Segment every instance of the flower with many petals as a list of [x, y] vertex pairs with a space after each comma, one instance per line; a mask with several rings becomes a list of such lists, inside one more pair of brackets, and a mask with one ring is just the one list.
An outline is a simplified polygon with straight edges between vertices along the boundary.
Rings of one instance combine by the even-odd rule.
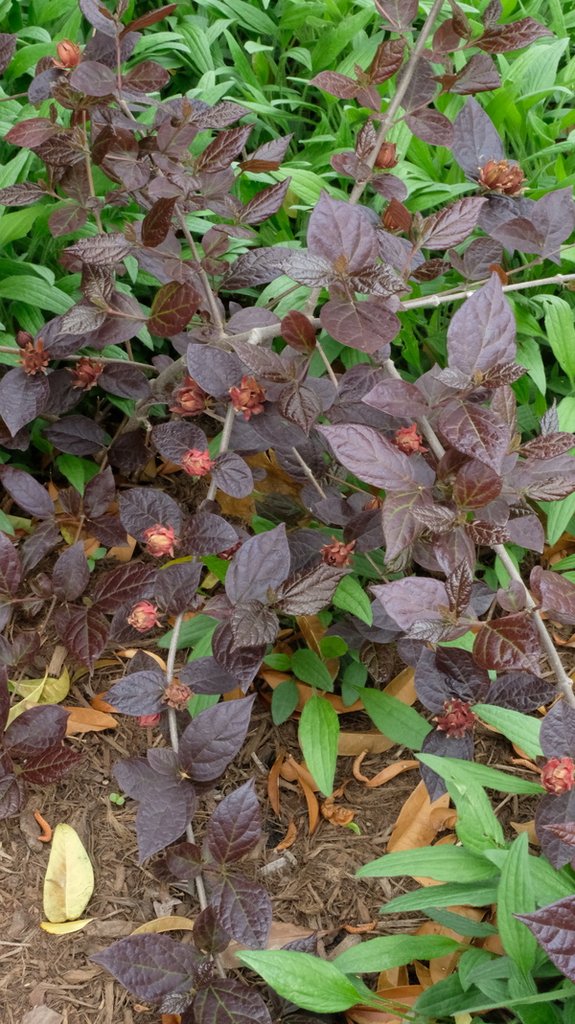
[[196, 415], [205, 410], [208, 398], [207, 394], [191, 376], [186, 375], [181, 384], [173, 393], [170, 408], [169, 410], [182, 416], [191, 416]]
[[510, 162], [506, 160], [489, 160], [479, 171], [478, 182], [486, 190], [509, 196], [517, 196], [523, 192], [526, 179], [524, 174], [519, 165]]
[[233, 406], [235, 410], [242, 413], [244, 419], [248, 421], [252, 416], [261, 414], [264, 410], [264, 403], [266, 399], [265, 391], [253, 376], [243, 376], [239, 386], [230, 387], [229, 392]]
[[333, 536], [331, 543], [324, 545], [321, 549], [321, 553], [323, 562], [331, 566], [337, 566], [342, 567], [351, 565], [350, 555], [353, 553], [357, 542], [354, 540], [347, 544], [339, 541]]
[[575, 787], [575, 763], [571, 757], [555, 757], [548, 760], [541, 770], [541, 783], [548, 793], [559, 795], [569, 791]]
[[174, 528], [171, 526], [164, 526], [160, 524], [156, 524], [143, 531], [142, 538], [145, 543], [145, 548], [148, 553], [155, 557], [161, 557], [167, 555], [173, 558], [174, 554], [174, 548], [176, 541]]
[[80, 63], [81, 57], [81, 50], [79, 46], [70, 40], [66, 39], [57, 44], [57, 51], [58, 59], [53, 59], [54, 66], [63, 70], [73, 69]]
[[72, 385], [73, 389], [80, 389], [87, 391], [95, 387], [105, 367], [103, 363], [86, 357], [82, 357], [71, 370], [74, 381]]
[[188, 475], [200, 477], [207, 475], [213, 468], [214, 462], [210, 457], [208, 449], [202, 450], [193, 448], [185, 452], [180, 461], [181, 466]]
[[423, 444], [423, 438], [417, 429], [417, 425], [414, 423], [407, 427], [399, 428], [395, 433], [393, 440], [394, 444], [403, 452], [409, 455], [415, 452], [427, 452], [428, 450]]
[[144, 600], [136, 604], [127, 618], [127, 622], [135, 629], [139, 632], [143, 633], [147, 632], [161, 623], [158, 614], [158, 608], [149, 601]]

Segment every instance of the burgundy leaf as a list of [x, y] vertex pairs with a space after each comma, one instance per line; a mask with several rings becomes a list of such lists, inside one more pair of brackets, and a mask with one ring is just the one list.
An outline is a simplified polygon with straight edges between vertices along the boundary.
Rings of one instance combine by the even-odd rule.
[[362, 301], [353, 301], [341, 299], [332, 299], [323, 305], [320, 314], [321, 326], [336, 340], [355, 349], [372, 354], [382, 349], [387, 354], [389, 343], [398, 335], [401, 323], [395, 313], [388, 308], [384, 301], [373, 298]]
[[261, 835], [261, 819], [258, 799], [256, 795], [254, 782], [251, 780], [232, 792], [219, 803], [208, 823], [206, 838], [207, 847], [215, 861], [226, 864], [240, 859], [252, 850], [259, 842]]
[[468, 402], [452, 402], [444, 409], [439, 418], [439, 428], [442, 434], [456, 450], [475, 459], [486, 465], [496, 473], [500, 471], [511, 441], [511, 433], [507, 425], [488, 409]]
[[177, 3], [171, 3], [146, 13], [140, 16], [128, 24], [123, 30], [122, 34], [138, 31], [157, 23], [177, 10]]
[[165, 239], [171, 227], [172, 221], [172, 216], [176, 202], [176, 198], [160, 198], [154, 204], [143, 219], [141, 233], [142, 244], [148, 247], [155, 247], [160, 245]]
[[0, 73], [4, 72], [10, 63], [16, 49], [17, 37], [15, 34], [7, 33], [0, 33]]
[[258, 534], [246, 541], [232, 559], [225, 581], [226, 593], [230, 601], [235, 604], [250, 600], [267, 601], [269, 592], [276, 591], [288, 576], [290, 565], [290, 553], [285, 531], [285, 525], [281, 524], [271, 530]]
[[220, 132], [213, 141], [209, 144], [196, 161], [196, 170], [213, 172], [227, 169], [231, 163], [243, 150], [251, 133], [253, 124], [240, 126], [226, 131]]
[[84, 16], [93, 28], [107, 36], [116, 37], [116, 26], [112, 16], [105, 6], [105, 4], [101, 4], [96, 0], [79, 0], [79, 6]]
[[150, 395], [150, 386], [148, 380], [142, 371], [126, 363], [126, 365], [109, 365], [105, 367], [98, 381], [101, 388], [107, 393], [130, 399], [147, 399]]
[[72, 654], [92, 672], [96, 661], [105, 648], [109, 633], [109, 626], [107, 621], [97, 609], [77, 606], [58, 609], [54, 617], [54, 624], [59, 637]]
[[375, 227], [362, 206], [354, 206], [323, 193], [313, 211], [308, 225], [307, 238], [309, 252], [314, 256], [321, 256], [336, 267], [339, 274], [358, 272], [375, 263], [378, 255], [378, 245]]
[[231, 937], [250, 948], [265, 948], [272, 919], [272, 911], [271, 902], [264, 888], [259, 884], [240, 875], [225, 874], [210, 883], [210, 902], [217, 912], [220, 924]]
[[282, 318], [280, 331], [281, 335], [287, 344], [298, 351], [307, 352], [311, 352], [315, 347], [315, 338], [316, 334], [315, 329], [306, 315], [297, 310], [292, 310]]
[[112, 233], [105, 235], [101, 235], [91, 238], [82, 239], [64, 250], [65, 256], [74, 257], [89, 265], [102, 266], [118, 263], [131, 252], [132, 246], [121, 233]]
[[179, 758], [180, 767], [192, 781], [205, 782], [211, 781], [222, 774], [241, 748], [248, 729], [253, 703], [256, 695], [218, 704], [201, 712], [184, 731], [180, 739]]
[[378, 11], [388, 24], [389, 28], [393, 31], [403, 32], [409, 28], [416, 17], [418, 12], [418, 5], [417, 0], [375, 0], [375, 5]]
[[281, 612], [291, 615], [304, 615], [315, 614], [326, 607], [330, 603], [337, 586], [347, 571], [345, 568], [330, 566], [322, 562], [317, 565], [298, 574], [289, 577], [277, 591], [276, 604]]
[[[438, 730], [434, 730], [425, 737], [422, 746], [422, 752], [433, 754], [438, 756], [473, 761], [474, 745], [472, 733], [468, 733], [460, 737], [450, 736]], [[422, 764], [420, 769], [422, 778], [428, 791], [429, 799], [433, 802], [447, 791], [444, 780], [426, 765]]]
[[242, 647], [256, 645], [265, 645], [275, 642], [279, 626], [277, 616], [260, 601], [249, 601], [235, 606], [230, 619], [230, 625], [237, 647]]
[[538, 673], [541, 651], [537, 632], [530, 615], [525, 612], [520, 612], [484, 623], [476, 636], [473, 649], [473, 656], [477, 664], [481, 667], [498, 671], [520, 670]]
[[170, 771], [162, 773], [155, 770], [149, 762], [142, 758], [132, 758], [115, 763], [114, 773], [122, 789], [129, 795], [140, 801], [136, 819], [136, 826], [140, 863], [181, 837], [194, 814], [196, 803], [195, 791], [190, 783], [177, 775], [177, 766], [173, 764]]
[[202, 959], [193, 947], [162, 934], [131, 935], [116, 942], [99, 953], [92, 955], [91, 959], [105, 968], [140, 1001], [159, 1003], [163, 997], [175, 993], [188, 993], [196, 982], [196, 973]]
[[355, 97], [359, 90], [359, 86], [357, 82], [347, 76], [337, 72], [327, 71], [323, 71], [310, 80], [310, 84], [340, 99], [350, 99]]
[[282, 138], [274, 139], [267, 143], [265, 143], [252, 153], [246, 159], [241, 162], [240, 166], [243, 171], [251, 171], [255, 173], [263, 171], [276, 170], [281, 164], [294, 134], [290, 134]]
[[48, 705], [31, 708], [25, 711], [18, 716], [7, 729], [4, 738], [4, 743], [11, 756], [18, 761], [35, 756], [40, 753], [61, 743], [65, 736], [68, 717], [68, 713], [62, 708], [55, 705]]
[[153, 443], [162, 457], [176, 463], [180, 463], [184, 455], [191, 449], [202, 451], [207, 450], [207, 438], [201, 429], [188, 422], [173, 421], [154, 426], [151, 435]]
[[386, 552], [386, 561], [390, 562], [399, 555], [420, 536], [425, 527], [429, 527], [429, 519], [425, 515], [425, 511], [432, 508], [429, 501], [429, 494], [417, 485], [412, 485], [411, 488], [401, 491], [391, 491], [387, 494], [382, 512], [382, 526], [385, 540]]
[[538, 566], [534, 566], [530, 576], [530, 587], [541, 608], [553, 621], [568, 625], [575, 624], [575, 585], [559, 573], [545, 570]]
[[235, 979], [227, 978], [225, 979], [214, 979], [207, 987], [200, 989], [193, 1001], [192, 1008], [195, 1024], [272, 1024], [272, 1018], [259, 992]]
[[575, 821], [575, 795], [572, 790], [559, 795], [547, 794], [542, 797], [535, 812], [535, 828], [543, 854], [554, 867], [559, 870], [568, 864], [572, 865], [575, 859], [573, 847], [570, 842], [566, 842], [561, 832], [556, 832], [548, 826], [562, 826], [563, 830]]
[[183, 541], [185, 550], [196, 555], [216, 554], [234, 546], [238, 540], [238, 535], [232, 525], [220, 516], [204, 511], [198, 511], [188, 523]]
[[453, 487], [453, 499], [461, 508], [470, 509], [478, 509], [487, 506], [500, 495], [502, 487], [502, 481], [499, 475], [482, 462], [475, 459], [468, 459], [457, 473]]
[[[410, 131], [418, 138], [432, 145], [450, 148], [453, 141], [453, 125], [446, 116], [432, 108], [426, 108], [406, 115], [405, 122]], [[444, 246], [432, 246], [439, 248]]]
[[124, 605], [134, 601], [152, 596], [156, 578], [156, 570], [153, 566], [140, 564], [125, 564], [99, 575], [94, 586], [93, 601], [100, 611], [113, 612]]
[[463, 197], [424, 220], [423, 230], [422, 245], [427, 248], [436, 249], [445, 249], [459, 244], [466, 239], [477, 223], [480, 211], [486, 200], [481, 197]]
[[91, 577], [84, 549], [83, 542], [79, 541], [64, 551], [56, 561], [52, 574], [52, 581], [56, 597], [68, 601], [72, 601], [79, 597], [85, 590]]
[[13, 145], [32, 149], [36, 149], [52, 136], [58, 132], [58, 128], [47, 118], [29, 118], [11, 127], [3, 139]]
[[165, 675], [162, 671], [153, 669], [132, 673], [113, 685], [108, 692], [109, 702], [121, 713], [134, 716], [151, 715], [165, 710], [166, 705], [162, 698], [166, 683]]
[[436, 715], [443, 713], [445, 702], [455, 698], [467, 703], [474, 704], [485, 698], [489, 687], [489, 677], [487, 672], [477, 666], [469, 653], [455, 648], [440, 648], [435, 651], [428, 649], [423, 650], [415, 668], [415, 682], [418, 698], [427, 709]]
[[266, 651], [266, 646], [255, 646], [237, 647], [229, 623], [223, 622], [216, 630], [212, 639], [212, 645], [214, 660], [230, 675], [234, 677], [243, 688], [247, 688], [254, 678], [260, 666]]
[[462, 95], [494, 90], [501, 86], [501, 80], [495, 62], [485, 53], [473, 55], [460, 72], [455, 76], [455, 80], [448, 85], [447, 91]]
[[434, 480], [434, 472], [417, 454], [410, 457], [401, 451], [372, 427], [355, 424], [340, 424], [331, 426], [322, 426], [317, 428], [327, 440], [335, 455], [344, 467], [364, 481], [389, 490], [405, 491], [415, 484], [431, 485]]
[[13, 438], [22, 427], [29, 423], [42, 413], [49, 400], [49, 387], [47, 379], [42, 373], [34, 376], [28, 375], [21, 367], [15, 367], [7, 371], [0, 381], [0, 415]]
[[[40, 186], [30, 182], [25, 182], [0, 189], [0, 205], [11, 207], [22, 207], [34, 204], [44, 197], [46, 193]], [[1, 52], [1, 36], [0, 34], [0, 54]]]
[[238, 679], [232, 675], [230, 675], [217, 663], [213, 657], [197, 658], [179, 670], [178, 677], [180, 681], [191, 688], [194, 693], [211, 695], [228, 693], [238, 688]]
[[450, 609], [459, 617], [465, 610], [468, 606], [472, 590], [473, 576], [466, 561], [462, 561], [449, 575], [446, 581], [446, 589], [449, 601]]
[[527, 926], [549, 958], [562, 974], [571, 981], [575, 981], [575, 896], [568, 896], [529, 914], [518, 914], [514, 915]]
[[252, 225], [258, 224], [277, 213], [283, 204], [292, 179], [288, 177], [283, 181], [263, 189], [245, 206], [241, 216], [242, 223]]
[[193, 880], [200, 872], [202, 868], [202, 857], [200, 848], [192, 843], [187, 842], [183, 842], [171, 847], [167, 850], [166, 857], [166, 863], [169, 870], [177, 879], [186, 880]]
[[496, 681], [492, 683], [485, 699], [489, 704], [512, 709], [525, 713], [529, 713], [551, 702], [556, 694], [555, 687], [551, 681], [543, 679], [530, 673], [520, 672], [499, 674]]
[[193, 286], [186, 283], [182, 284], [173, 281], [160, 288], [154, 297], [152, 304], [148, 326], [150, 332], [161, 337], [170, 337], [183, 331], [198, 308], [201, 300], [199, 294]]
[[0, 532], [0, 591], [4, 597], [8, 596], [12, 597], [16, 594], [23, 575], [21, 560], [18, 552], [15, 547], [5, 534]]
[[473, 179], [477, 179], [480, 169], [490, 160], [501, 161], [505, 156], [502, 142], [491, 120], [477, 101], [471, 98], [466, 103], [458, 115], [454, 123], [454, 135], [452, 147], [452, 152], [455, 159], [464, 172]]
[[476, 371], [484, 371], [497, 364], [512, 362], [515, 358], [516, 351], [515, 338], [515, 322], [511, 308], [505, 298], [500, 281], [496, 274], [492, 274], [490, 281], [466, 300], [452, 318], [448, 330], [447, 350], [449, 367], [471, 375]]
[[33, 532], [22, 545], [20, 549], [23, 569], [25, 573], [29, 572], [49, 553], [61, 542], [60, 531], [53, 520], [46, 520], [37, 526]]
[[25, 764], [20, 775], [21, 779], [33, 784], [48, 785], [59, 781], [74, 768], [83, 757], [81, 752], [61, 744], [57, 744], [26, 760]]
[[115, 94], [117, 87], [117, 81], [113, 70], [103, 64], [96, 61], [84, 60], [72, 71], [70, 78], [70, 84], [74, 90], [88, 96], [95, 97], [102, 97]]
[[219, 349], [197, 344], [189, 344], [186, 354], [188, 371], [193, 379], [209, 394], [217, 398], [227, 396], [230, 388], [238, 384], [242, 376], [242, 364], [234, 353], [226, 352]]
[[563, 432], [547, 432], [521, 446], [521, 454], [528, 457], [547, 459], [561, 455], [571, 450], [575, 445], [575, 434]]
[[294, 383], [283, 390], [278, 398], [278, 407], [281, 414], [286, 419], [300, 427], [308, 435], [312, 427], [322, 412], [322, 407], [319, 398], [311, 388]]
[[248, 497], [252, 494], [254, 483], [251, 470], [243, 458], [232, 452], [228, 452], [217, 459], [211, 476], [218, 488], [226, 494], [239, 499]]
[[174, 565], [167, 565], [158, 571], [155, 586], [155, 598], [158, 604], [166, 613], [176, 615], [193, 607], [197, 588], [199, 584], [202, 567], [200, 563], [188, 562]]
[[13, 773], [8, 773], [0, 776], [0, 820], [16, 815], [20, 810], [24, 802], [25, 794], [25, 787]]
[[170, 80], [170, 72], [160, 64], [152, 60], [146, 60], [129, 70], [127, 74], [123, 77], [123, 87], [129, 91], [140, 93], [151, 93], [160, 91]]
[[177, 538], [180, 534], [182, 517], [179, 505], [168, 495], [159, 489], [148, 487], [135, 487], [123, 492], [119, 497], [120, 517], [122, 524], [127, 531], [136, 538], [140, 538], [145, 530], [156, 525], [173, 526]]
[[563, 700], [559, 700], [546, 714], [541, 724], [540, 740], [541, 746], [546, 757], [573, 757], [575, 753], [575, 711]]
[[405, 50], [405, 39], [387, 40], [380, 44], [377, 50], [368, 72], [370, 80], [376, 84], [380, 84], [388, 79], [399, 70], [403, 62]]
[[424, 394], [413, 384], [402, 380], [386, 379], [379, 382], [363, 396], [362, 401], [368, 405], [387, 413], [388, 415], [403, 419], [417, 419], [427, 414], [428, 408]]
[[44, 432], [45, 436], [59, 451], [75, 455], [83, 456], [95, 454], [105, 447], [109, 440], [108, 436], [99, 424], [85, 416], [79, 415], [72, 415], [63, 418], [58, 422], [47, 428]]
[[512, 23], [501, 26], [493, 26], [487, 29], [479, 39], [474, 40], [474, 44], [484, 51], [491, 53], [502, 53], [522, 48], [529, 45], [541, 37], [553, 35], [550, 30], [530, 17], [526, 17]]
[[411, 576], [388, 583], [371, 587], [372, 592], [390, 617], [402, 629], [407, 630], [421, 618], [441, 618], [442, 610], [448, 611], [448, 598], [445, 584], [436, 579]]

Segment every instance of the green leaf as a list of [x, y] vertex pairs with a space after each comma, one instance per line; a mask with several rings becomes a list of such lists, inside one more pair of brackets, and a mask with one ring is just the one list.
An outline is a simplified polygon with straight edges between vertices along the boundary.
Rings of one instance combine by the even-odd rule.
[[471, 850], [479, 854], [491, 852], [493, 847], [503, 849], [505, 845], [503, 829], [495, 814], [490, 800], [481, 785], [467, 781], [449, 780], [447, 784], [448, 790], [457, 808], [458, 813], [456, 825], [456, 832], [460, 841]]
[[68, 454], [62, 454], [57, 457], [55, 461], [58, 469], [71, 485], [78, 493], [83, 494], [86, 485], [99, 471], [98, 465], [80, 457]]
[[335, 636], [325, 636], [320, 639], [319, 644], [320, 651], [323, 658], [328, 659], [340, 657], [348, 651], [348, 645], [341, 637]]
[[368, 688], [358, 688], [358, 695], [363, 702], [368, 715], [379, 730], [393, 742], [406, 746], [413, 750], [420, 750], [424, 740], [432, 728], [421, 715], [410, 706], [383, 692]]
[[213, 695], [201, 694], [196, 694], [191, 697], [187, 704], [187, 708], [188, 712], [192, 718], [199, 714], [203, 711], [217, 704], [220, 698], [218, 694]]
[[24, 237], [28, 234], [36, 219], [40, 213], [42, 208], [38, 205], [10, 213], [5, 213], [0, 220], [0, 245], [5, 246], [13, 241]]
[[457, 933], [467, 937], [486, 937], [490, 935], [497, 934], [497, 928], [487, 922], [475, 921], [461, 915], [448, 910], [429, 908], [426, 913], [428, 917], [447, 928], [451, 929]]
[[222, 582], [224, 581], [230, 564], [227, 560], [219, 558], [216, 556], [203, 556], [202, 560], [206, 567], [216, 578]]
[[572, 896], [574, 889], [574, 875], [571, 867], [566, 867], [560, 870], [555, 869], [545, 858], [540, 856], [534, 857], [529, 857], [530, 873], [538, 906], [546, 906], [567, 896]]
[[332, 961], [338, 969], [347, 974], [358, 974], [382, 971], [408, 964], [413, 960], [426, 960], [450, 954], [459, 948], [459, 944], [456, 940], [443, 936], [426, 935], [416, 936], [398, 934], [375, 938], [348, 949]]
[[340, 582], [337, 587], [333, 597], [332, 602], [337, 608], [349, 612], [371, 627], [373, 620], [373, 614], [370, 599], [368, 595], [353, 576], [347, 575]]
[[566, 300], [558, 296], [547, 295], [538, 297], [539, 301], [544, 302], [545, 314], [545, 326], [548, 340], [556, 360], [568, 376], [572, 384], [575, 382], [575, 327], [573, 321], [573, 309]]
[[[207, 636], [211, 637], [218, 624], [218, 620], [206, 615], [200, 613], [187, 620], [182, 623], [178, 640], [178, 649], [186, 647], [192, 647], [198, 643], [203, 637]], [[170, 647], [171, 638], [173, 634], [172, 629], [157, 641], [159, 647], [163, 649]]]
[[535, 937], [523, 923], [515, 918], [514, 914], [526, 914], [535, 910], [535, 900], [533, 884], [531, 877], [527, 833], [522, 833], [512, 844], [502, 869], [497, 901], [497, 918], [500, 937], [505, 951], [523, 971], [530, 973], [536, 961], [537, 943]]
[[337, 714], [328, 701], [320, 696], [313, 696], [305, 705], [301, 714], [298, 733], [298, 737], [307, 767], [322, 793], [328, 797], [332, 794], [337, 757], [339, 730], [339, 723]]
[[446, 758], [429, 754], [417, 754], [418, 759], [447, 781], [452, 781], [459, 784], [478, 784], [500, 792], [516, 794], [539, 794], [544, 792], [543, 788], [538, 784], [498, 770], [485, 765], [454, 758]]
[[243, 951], [237, 954], [239, 960], [257, 973], [282, 997], [309, 1011], [320, 1013], [341, 1012], [356, 1004], [366, 1001], [363, 986], [358, 986], [332, 963], [306, 953], [282, 950], [276, 951]]
[[58, 288], [50, 285], [45, 281], [37, 277], [19, 275], [6, 278], [0, 282], [0, 297], [8, 298], [14, 302], [19, 301], [31, 306], [36, 306], [43, 310], [47, 310], [56, 314], [63, 314], [74, 305], [74, 300]]
[[474, 711], [481, 720], [495, 727], [512, 742], [516, 744], [532, 758], [544, 756], [540, 745], [539, 738], [541, 726], [541, 720], [526, 715], [517, 711], [486, 704], [474, 705]]
[[494, 876], [490, 884], [488, 880], [476, 883], [447, 883], [422, 889], [404, 894], [391, 900], [381, 908], [381, 913], [386, 913], [406, 912], [414, 910], [424, 910], [428, 908], [460, 906], [466, 905], [473, 906], [482, 906], [492, 904], [497, 899], [498, 877]]
[[554, 545], [559, 539], [565, 531], [570, 521], [575, 514], [575, 493], [569, 495], [565, 498], [554, 502], [541, 502], [540, 505], [547, 514], [547, 540], [550, 545]]
[[517, 355], [517, 360], [518, 364], [526, 369], [529, 376], [533, 381], [541, 394], [546, 394], [546, 378], [545, 369], [540, 346], [534, 338], [530, 337], [522, 337], [518, 340]]
[[333, 680], [325, 664], [314, 651], [307, 648], [303, 648], [295, 651], [291, 657], [291, 669], [296, 677], [302, 681], [320, 689], [332, 692], [334, 688]]
[[446, 846], [442, 845], [394, 852], [385, 855], [362, 866], [356, 873], [357, 877], [393, 877], [404, 876], [432, 878], [436, 881], [450, 881], [456, 878], [460, 882], [473, 882], [486, 878], [491, 878], [494, 872], [493, 865], [482, 857], [470, 852], [462, 847]]
[[290, 670], [291, 666], [291, 657], [286, 654], [277, 654], [273, 653], [264, 657], [264, 664], [268, 667], [276, 671], [285, 672]]
[[288, 720], [296, 708], [299, 700], [299, 695], [296, 683], [292, 680], [287, 680], [279, 684], [273, 691], [271, 706], [272, 718], [275, 725], [279, 725]]

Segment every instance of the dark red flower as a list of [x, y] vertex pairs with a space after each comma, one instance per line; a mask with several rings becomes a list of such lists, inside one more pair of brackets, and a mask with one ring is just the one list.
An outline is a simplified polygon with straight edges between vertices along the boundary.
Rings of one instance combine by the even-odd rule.
[[144, 600], [136, 604], [127, 618], [127, 622], [131, 625], [139, 632], [147, 632], [151, 629], [160, 624], [160, 620], [158, 616], [158, 608], [149, 601]]
[[176, 681], [172, 681], [164, 690], [163, 697], [168, 706], [182, 711], [192, 696], [192, 692], [189, 687]]
[[235, 410], [242, 413], [244, 419], [247, 421], [254, 415], [261, 414], [264, 410], [264, 403], [266, 399], [265, 391], [253, 376], [243, 376], [239, 386], [230, 387], [229, 392], [233, 406]]
[[438, 731], [445, 732], [448, 737], [455, 738], [461, 738], [468, 732], [472, 731], [475, 723], [477, 719], [472, 710], [472, 705], [457, 698], [444, 701], [444, 715], [434, 717]]
[[568, 757], [557, 758], [559, 757], [549, 759], [543, 767], [541, 773], [541, 783], [547, 791], [547, 792], [558, 795], [565, 793], [575, 787], [575, 764], [572, 758]]
[[71, 371], [74, 379], [73, 388], [87, 391], [95, 387], [105, 367], [103, 363], [86, 357], [82, 357]]
[[207, 394], [191, 376], [186, 375], [183, 380], [181, 385], [173, 392], [170, 411], [183, 416], [191, 416], [196, 415], [205, 410], [208, 398]]
[[511, 163], [506, 160], [497, 161], [489, 160], [479, 171], [478, 183], [487, 190], [510, 196], [515, 196], [522, 193], [526, 179], [519, 165]]
[[417, 431], [417, 426], [414, 422], [411, 426], [398, 429], [395, 433], [393, 440], [394, 443], [400, 450], [409, 455], [415, 452], [427, 452], [428, 450], [423, 444], [423, 436]]
[[[31, 340], [26, 340], [23, 345], [19, 342], [21, 351], [20, 360], [22, 368], [27, 375], [33, 376], [39, 373], [45, 373], [45, 369], [49, 363], [49, 356], [44, 350], [44, 344], [41, 338], [35, 343]], [[22, 335], [25, 332], [18, 332]]]
[[357, 542], [354, 540], [347, 544], [345, 544], [332, 537], [332, 543], [322, 546], [321, 553], [323, 562], [332, 566], [349, 566], [351, 563], [350, 555], [354, 550]]
[[182, 456], [180, 463], [185, 472], [189, 475], [200, 477], [207, 475], [213, 468], [214, 462], [210, 457], [208, 450], [190, 449]]
[[53, 62], [56, 67], [65, 70], [75, 68], [80, 63], [81, 57], [81, 50], [79, 46], [70, 40], [66, 39], [57, 44], [57, 50], [58, 60], [54, 58]]
[[155, 557], [161, 557], [167, 555], [174, 557], [174, 546], [176, 542], [174, 527], [168, 526], [164, 526], [160, 524], [156, 524], [142, 532], [142, 538], [145, 543], [145, 548], [148, 553]]

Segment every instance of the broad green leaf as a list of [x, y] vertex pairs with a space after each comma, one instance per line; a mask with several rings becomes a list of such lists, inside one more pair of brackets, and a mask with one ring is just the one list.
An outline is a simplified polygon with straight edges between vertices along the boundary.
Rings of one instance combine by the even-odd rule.
[[574, 873], [570, 867], [566, 867], [560, 870], [555, 869], [544, 857], [538, 856], [534, 857], [530, 856], [529, 863], [531, 877], [538, 906], [546, 906], [563, 898], [572, 895], [575, 887]]
[[307, 648], [302, 648], [296, 650], [291, 657], [291, 668], [295, 676], [302, 681], [310, 685], [320, 689], [332, 692], [334, 688], [333, 680], [325, 664], [314, 651]]
[[296, 708], [299, 700], [299, 694], [296, 683], [292, 680], [286, 680], [274, 689], [272, 695], [271, 709], [273, 722], [278, 725], [288, 720]]
[[461, 759], [440, 757], [436, 755], [426, 754], [417, 754], [420, 760], [447, 781], [452, 781], [460, 785], [471, 784], [478, 784], [500, 792], [518, 794], [539, 794], [544, 792], [543, 788], [538, 784], [478, 763], [468, 761]]
[[492, 848], [504, 848], [505, 844], [503, 829], [493, 810], [492, 804], [482, 786], [468, 781], [448, 780], [447, 785], [448, 791], [457, 808], [456, 832], [459, 840], [471, 851], [480, 854], [491, 852]]
[[[203, 637], [207, 636], [211, 637], [219, 622], [212, 617], [201, 613], [183, 622], [180, 631], [178, 642], [178, 649], [185, 647], [192, 647], [198, 643]], [[159, 647], [164, 649], [169, 648], [173, 631], [171, 630], [157, 641]]]
[[431, 919], [463, 936], [483, 938], [497, 933], [497, 928], [487, 922], [477, 921], [465, 917], [460, 914], [444, 909], [436, 909], [430, 908], [425, 912]]
[[373, 623], [373, 613], [369, 596], [353, 576], [347, 575], [339, 582], [331, 602], [338, 608], [351, 613], [369, 626]]
[[393, 899], [381, 908], [382, 913], [408, 912], [414, 910], [425, 910], [429, 908], [459, 906], [467, 905], [472, 906], [480, 906], [489, 905], [495, 901], [497, 896], [498, 878], [494, 876], [491, 882], [487, 880], [475, 883], [447, 883], [430, 887], [407, 893]]
[[424, 935], [416, 936], [399, 934], [375, 938], [348, 949], [332, 961], [337, 968], [347, 974], [357, 974], [377, 972], [409, 964], [413, 960], [426, 960], [447, 955], [456, 951], [460, 947], [456, 940], [440, 935]]
[[421, 715], [410, 706], [383, 692], [368, 688], [358, 688], [358, 695], [361, 699], [369, 716], [378, 729], [393, 742], [406, 746], [413, 750], [420, 750], [425, 738], [432, 728]]
[[94, 873], [89, 857], [76, 831], [68, 824], [58, 824], [54, 830], [49, 859], [44, 882], [43, 905], [44, 913], [49, 922], [64, 922], [80, 918], [92, 895], [94, 887]]
[[363, 986], [357, 985], [332, 963], [306, 953], [282, 950], [277, 951], [267, 950], [243, 952], [237, 954], [238, 959], [257, 973], [282, 997], [309, 1011], [320, 1013], [335, 1013], [343, 1011], [354, 1005], [366, 1001]]
[[337, 757], [339, 726], [337, 713], [326, 699], [314, 695], [305, 705], [301, 714], [298, 733], [298, 738], [307, 767], [322, 793], [328, 797], [332, 794]]
[[264, 658], [264, 664], [268, 667], [276, 671], [286, 672], [290, 670], [291, 664], [291, 659], [289, 655], [272, 653]]
[[474, 711], [481, 720], [496, 728], [512, 742], [518, 745], [529, 757], [536, 758], [544, 755], [540, 745], [539, 738], [541, 726], [541, 720], [524, 714], [517, 711], [486, 704], [474, 705]]
[[575, 513], [575, 493], [569, 495], [565, 498], [554, 502], [541, 502], [539, 503], [543, 509], [547, 514], [547, 541], [549, 545], [554, 545], [559, 539], [565, 531], [568, 525]]
[[58, 455], [55, 461], [58, 468], [62, 474], [75, 489], [78, 493], [83, 494], [86, 485], [99, 471], [98, 465], [85, 459], [69, 454]]
[[211, 695], [203, 694], [196, 694], [190, 698], [186, 706], [189, 714], [192, 719], [203, 711], [217, 704], [220, 699], [218, 694]]
[[505, 951], [523, 971], [530, 973], [535, 963], [537, 949], [537, 941], [526, 925], [516, 919], [515, 914], [530, 913], [535, 910], [535, 896], [530, 871], [530, 862], [527, 833], [522, 833], [512, 844], [502, 869], [497, 900], [497, 918], [500, 937]]
[[575, 326], [573, 320], [573, 307], [565, 300], [558, 296], [548, 295], [539, 297], [540, 302], [544, 300], [545, 318], [545, 324], [548, 340], [556, 360], [568, 376], [573, 385], [575, 378]]
[[0, 245], [5, 246], [15, 240], [25, 237], [30, 231], [42, 208], [39, 206], [35, 206], [9, 213], [5, 213], [0, 219]]
[[529, 376], [542, 394], [546, 394], [546, 375], [540, 346], [534, 338], [528, 337], [522, 337], [518, 340], [517, 353], [517, 362], [526, 369]]
[[13, 276], [0, 281], [0, 297], [7, 298], [14, 302], [19, 301], [32, 306], [58, 314], [63, 314], [74, 305], [74, 300], [64, 292], [37, 277], [19, 276]]
[[463, 847], [445, 846], [444, 845], [392, 852], [364, 865], [356, 871], [357, 877], [395, 877], [407, 875], [413, 877], [427, 877], [439, 881], [451, 881], [455, 878], [460, 882], [473, 882], [486, 878], [491, 878], [494, 872], [493, 865], [482, 857], [470, 852]]

